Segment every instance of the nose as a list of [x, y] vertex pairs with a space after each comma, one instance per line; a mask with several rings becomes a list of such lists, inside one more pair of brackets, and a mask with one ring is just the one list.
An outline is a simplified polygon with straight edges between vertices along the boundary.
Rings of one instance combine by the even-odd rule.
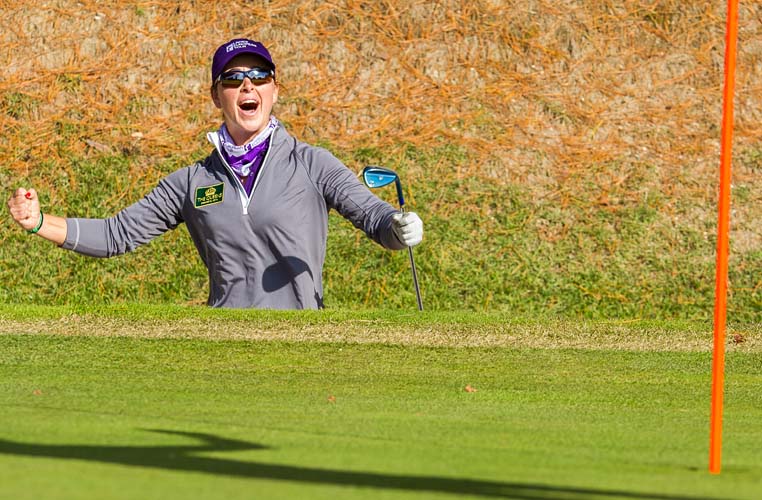
[[255, 86], [251, 79], [245, 76], [242, 85], [242, 89], [246, 91], [248, 91], [252, 90]]

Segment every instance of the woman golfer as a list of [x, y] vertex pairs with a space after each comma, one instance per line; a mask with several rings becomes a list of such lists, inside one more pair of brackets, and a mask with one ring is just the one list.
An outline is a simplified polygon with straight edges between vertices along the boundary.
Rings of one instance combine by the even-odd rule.
[[301, 142], [290, 135], [271, 112], [278, 97], [276, 67], [268, 50], [259, 42], [241, 38], [226, 42], [214, 52], [211, 69], [211, 99], [222, 112], [224, 123], [207, 137], [215, 149], [204, 160], [169, 174], [145, 197], [108, 219], [65, 218], [41, 212], [37, 191], [18, 188], [8, 202], [12, 217], [21, 227], [70, 250], [93, 257], [110, 257], [128, 252], [184, 222], [208, 272], [209, 284], [208, 305], [216, 307], [290, 309], [323, 308], [322, 271], [325, 257], [329, 209], [334, 209], [382, 246], [396, 251], [421, 242], [424, 224], [414, 212], [401, 213], [371, 193], [346, 166], [326, 150]]

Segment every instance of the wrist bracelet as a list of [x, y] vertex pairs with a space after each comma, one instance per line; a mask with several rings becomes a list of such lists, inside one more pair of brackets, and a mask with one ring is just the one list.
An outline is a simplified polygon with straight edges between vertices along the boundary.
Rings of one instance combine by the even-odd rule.
[[33, 229], [27, 230], [28, 233], [33, 234], [37, 233], [41, 228], [43, 224], [43, 214], [41, 211], [40, 214], [39, 220], [37, 226]]

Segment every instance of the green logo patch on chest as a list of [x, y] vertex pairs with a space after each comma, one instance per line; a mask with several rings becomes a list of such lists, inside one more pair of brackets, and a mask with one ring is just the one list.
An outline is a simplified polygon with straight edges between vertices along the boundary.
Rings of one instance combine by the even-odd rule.
[[221, 183], [213, 186], [203, 187], [197, 188], [195, 192], [194, 206], [198, 208], [222, 202], [224, 195], [224, 184]]

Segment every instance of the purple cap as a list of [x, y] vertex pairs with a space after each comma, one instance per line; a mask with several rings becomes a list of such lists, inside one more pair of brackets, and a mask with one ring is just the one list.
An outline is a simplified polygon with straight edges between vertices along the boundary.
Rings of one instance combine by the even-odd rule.
[[262, 57], [275, 71], [275, 65], [272, 60], [271, 56], [267, 49], [262, 43], [243, 38], [237, 38], [229, 41], [219, 47], [214, 54], [212, 63], [211, 72], [212, 82], [215, 82], [217, 78], [222, 72], [225, 66], [236, 56], [247, 53], [256, 55]]

